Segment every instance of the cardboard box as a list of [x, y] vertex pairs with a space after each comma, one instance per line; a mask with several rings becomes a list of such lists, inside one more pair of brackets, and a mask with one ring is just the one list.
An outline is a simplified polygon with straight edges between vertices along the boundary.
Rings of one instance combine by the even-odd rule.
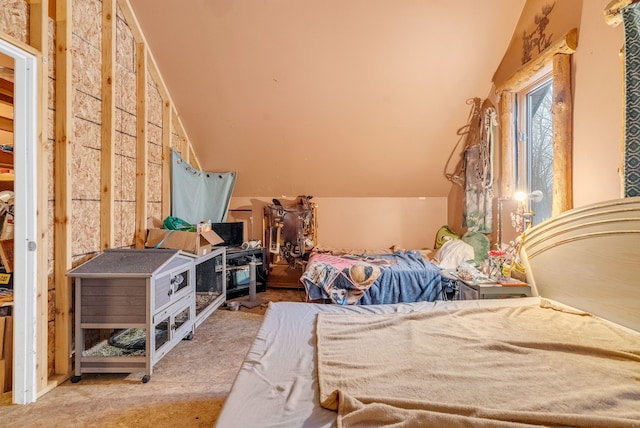
[[162, 224], [161, 220], [154, 218], [148, 218], [148, 231], [147, 240], [145, 246], [148, 248], [165, 248], [182, 250], [188, 252], [201, 256], [212, 252], [212, 246], [223, 243], [223, 239], [211, 230], [207, 230], [200, 232], [188, 232], [171, 230], [159, 228]]

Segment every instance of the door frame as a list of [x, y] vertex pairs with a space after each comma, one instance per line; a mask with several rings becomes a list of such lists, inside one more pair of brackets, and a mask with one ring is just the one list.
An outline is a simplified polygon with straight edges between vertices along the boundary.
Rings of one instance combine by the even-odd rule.
[[37, 106], [38, 102], [37, 83], [37, 57], [0, 37], [0, 52], [14, 59], [14, 191], [15, 195], [14, 266], [13, 349], [13, 402], [17, 404], [26, 404], [36, 401], [37, 357], [37, 250], [37, 148]]

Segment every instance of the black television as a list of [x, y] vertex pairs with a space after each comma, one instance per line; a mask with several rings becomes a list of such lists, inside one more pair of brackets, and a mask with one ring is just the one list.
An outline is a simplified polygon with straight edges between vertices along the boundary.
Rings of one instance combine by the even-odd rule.
[[241, 247], [244, 241], [244, 222], [221, 222], [219, 223], [212, 223], [212, 230], [224, 241], [221, 243], [215, 246]]

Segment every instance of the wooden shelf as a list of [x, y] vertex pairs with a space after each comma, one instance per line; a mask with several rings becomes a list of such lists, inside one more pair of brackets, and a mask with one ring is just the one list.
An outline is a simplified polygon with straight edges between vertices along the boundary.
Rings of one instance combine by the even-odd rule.
[[4, 168], [13, 169], [14, 167], [14, 157], [12, 152], [8, 152], [6, 151], [0, 150], [0, 168]]

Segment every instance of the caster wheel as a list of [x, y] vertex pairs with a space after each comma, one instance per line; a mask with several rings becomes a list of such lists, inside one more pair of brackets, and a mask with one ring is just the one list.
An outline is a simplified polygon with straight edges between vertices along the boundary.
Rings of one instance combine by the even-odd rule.
[[193, 332], [190, 332], [190, 333], [186, 335], [183, 339], [184, 340], [192, 340], [194, 336]]
[[69, 380], [73, 383], [76, 383], [80, 381], [81, 380], [81, 376], [74, 376]]
[[144, 375], [142, 378], [142, 383], [146, 383], [150, 380], [150, 376], [148, 375]]

